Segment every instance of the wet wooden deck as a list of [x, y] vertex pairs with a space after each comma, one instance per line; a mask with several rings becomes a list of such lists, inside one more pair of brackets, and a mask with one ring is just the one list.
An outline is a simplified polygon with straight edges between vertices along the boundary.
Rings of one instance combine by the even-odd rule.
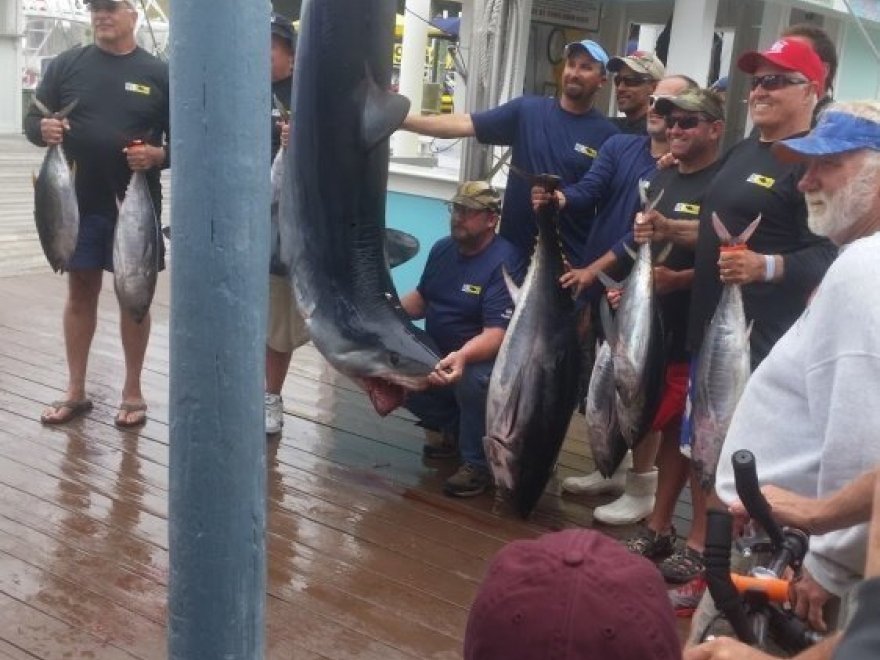
[[[490, 557], [507, 541], [567, 526], [591, 524], [591, 509], [609, 498], [561, 497], [554, 478], [530, 521], [520, 521], [490, 495], [463, 501], [443, 497], [439, 488], [455, 464], [422, 460], [420, 432], [405, 413], [379, 419], [360, 390], [333, 372], [310, 345], [296, 352], [285, 388], [285, 427], [281, 440], [268, 443], [268, 533], [267, 658], [459, 658], [468, 608]], [[155, 321], [143, 378], [151, 419], [141, 431], [119, 432], [112, 423], [121, 383], [122, 361], [117, 331], [118, 315], [110, 278], [106, 278], [89, 368], [89, 393], [96, 404], [92, 414], [65, 427], [43, 427], [37, 419], [43, 406], [60, 395], [67, 375], [59, 320], [67, 282], [61, 277], [29, 268], [0, 275], [0, 658], [140, 658], [150, 660], [166, 658], [165, 625], [168, 566], [168, 278], [162, 275], [153, 311]], [[577, 415], [559, 463], [558, 479], [592, 469]], [[0, 215], [0, 237], [10, 215]], [[605, 529], [622, 536], [632, 529]], [[682, 518], [675, 524], [684, 531], [689, 524]]]

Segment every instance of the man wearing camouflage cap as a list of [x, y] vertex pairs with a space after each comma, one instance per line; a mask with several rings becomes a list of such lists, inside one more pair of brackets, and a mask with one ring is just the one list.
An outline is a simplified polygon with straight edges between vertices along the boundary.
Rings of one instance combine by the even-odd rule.
[[614, 74], [613, 82], [618, 110], [625, 116], [612, 119], [621, 132], [631, 134], [645, 134], [647, 130], [647, 116], [650, 105], [650, 97], [659, 81], [665, 76], [665, 68], [655, 54], [637, 50], [632, 55], [611, 58], [608, 63], [608, 71]]
[[496, 232], [501, 208], [499, 191], [484, 181], [463, 182], [449, 203], [451, 235], [438, 241], [432, 248], [417, 288], [401, 299], [402, 308], [414, 319], [425, 319], [425, 330], [444, 356], [429, 379], [433, 387], [425, 392], [410, 393], [405, 406], [416, 415], [427, 432], [429, 442], [424, 447], [424, 457], [432, 459], [455, 457], [460, 451], [462, 463], [458, 471], [445, 483], [444, 490], [450, 496], [467, 497], [481, 494], [490, 485], [490, 476], [482, 442], [485, 431], [486, 399], [491, 372], [513, 310], [513, 304], [504, 282], [502, 266], [519, 282], [525, 263], [520, 251]]

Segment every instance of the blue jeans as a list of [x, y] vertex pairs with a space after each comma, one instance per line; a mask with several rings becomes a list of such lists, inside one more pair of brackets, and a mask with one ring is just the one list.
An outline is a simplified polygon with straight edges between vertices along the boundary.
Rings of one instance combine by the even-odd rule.
[[423, 426], [430, 429], [457, 433], [461, 457], [464, 462], [488, 470], [482, 439], [485, 435], [487, 393], [494, 360], [467, 365], [461, 378], [455, 385], [410, 393], [404, 405], [411, 412], [418, 417]]

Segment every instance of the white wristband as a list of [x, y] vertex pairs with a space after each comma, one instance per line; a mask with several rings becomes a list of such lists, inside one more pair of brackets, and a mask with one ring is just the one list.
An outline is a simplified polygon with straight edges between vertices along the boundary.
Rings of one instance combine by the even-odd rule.
[[770, 282], [774, 280], [776, 266], [775, 261], [775, 255], [764, 255], [765, 263], [765, 274], [764, 279], [766, 282]]

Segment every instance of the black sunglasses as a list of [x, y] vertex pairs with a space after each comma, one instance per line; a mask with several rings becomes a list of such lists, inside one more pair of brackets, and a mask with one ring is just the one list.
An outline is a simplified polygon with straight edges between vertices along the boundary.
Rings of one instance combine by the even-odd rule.
[[653, 81], [652, 78], [641, 76], [624, 76], [619, 74], [614, 76], [613, 81], [615, 86], [623, 85], [626, 87], [636, 87]]
[[663, 117], [667, 129], [672, 129], [676, 124], [683, 130], [687, 130], [695, 128], [701, 122], [711, 123], [712, 120], [706, 118], [699, 115], [690, 115], [676, 116], [668, 115]]
[[469, 207], [462, 204], [450, 202], [446, 202], [446, 206], [450, 213], [451, 214], [459, 214], [465, 216], [475, 215], [480, 213], [492, 211], [490, 207], [476, 208]]
[[774, 91], [791, 85], [808, 84], [810, 81], [804, 79], [788, 76], [784, 74], [769, 74], [765, 75], [760, 75], [752, 76], [750, 83], [750, 88], [754, 91], [759, 85], [768, 91]]

